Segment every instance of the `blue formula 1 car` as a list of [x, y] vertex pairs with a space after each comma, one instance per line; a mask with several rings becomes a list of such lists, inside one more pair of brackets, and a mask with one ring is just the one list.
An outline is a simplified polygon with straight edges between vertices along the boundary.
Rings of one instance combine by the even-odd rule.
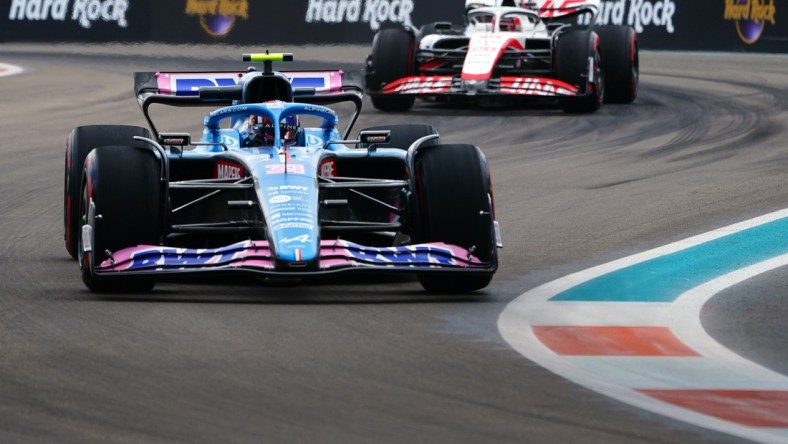
[[[342, 71], [274, 72], [272, 62], [292, 60], [292, 54], [244, 54], [245, 62], [263, 62], [264, 71], [232, 72], [135, 72], [135, 93], [151, 129], [116, 125], [81, 126], [71, 131], [66, 148], [64, 210], [66, 249], [80, 264], [83, 282], [94, 292], [149, 291], [157, 278], [241, 274], [277, 279], [317, 277], [352, 272], [403, 272], [416, 274], [424, 289], [434, 292], [465, 292], [487, 287], [496, 269], [500, 234], [494, 211], [492, 187], [487, 163], [479, 147], [465, 144], [441, 144], [439, 134], [429, 125], [394, 125], [363, 130], [351, 141], [348, 136], [363, 104], [360, 84]], [[201, 138], [193, 140], [189, 132], [159, 132], [148, 111], [151, 105], [220, 107], [205, 116]], [[355, 111], [341, 135], [338, 113], [324, 105], [352, 103]]]

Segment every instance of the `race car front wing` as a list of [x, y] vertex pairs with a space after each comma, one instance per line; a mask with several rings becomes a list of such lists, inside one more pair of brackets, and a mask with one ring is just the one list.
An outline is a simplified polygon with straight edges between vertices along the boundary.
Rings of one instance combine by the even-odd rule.
[[451, 76], [410, 76], [396, 80], [385, 85], [377, 94], [388, 95], [409, 94], [420, 95], [509, 95], [555, 97], [574, 97], [583, 94], [578, 88], [560, 80], [546, 77], [520, 76], [503, 76], [486, 80], [472, 80]]
[[197, 272], [228, 271], [244, 271], [265, 275], [294, 277], [329, 274], [345, 271], [364, 270], [421, 272], [435, 270], [455, 270], [493, 272], [498, 264], [484, 263], [464, 248], [443, 243], [429, 243], [395, 247], [369, 247], [342, 240], [323, 240], [320, 247], [319, 270], [284, 270], [277, 268], [275, 257], [267, 241], [245, 241], [214, 249], [194, 249], [146, 245], [127, 248], [113, 253], [109, 259], [96, 266], [93, 271], [96, 275], [105, 277], [140, 274], [166, 275], [189, 274]]

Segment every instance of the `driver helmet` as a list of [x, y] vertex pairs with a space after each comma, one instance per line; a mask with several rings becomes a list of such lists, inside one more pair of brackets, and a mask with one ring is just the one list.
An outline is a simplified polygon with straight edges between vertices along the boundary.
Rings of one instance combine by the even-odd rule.
[[270, 119], [255, 115], [250, 115], [247, 124], [246, 137], [244, 141], [244, 146], [256, 146], [273, 145], [275, 133]]
[[293, 115], [286, 117], [280, 121], [280, 132], [282, 139], [283, 144], [288, 146], [293, 145], [297, 143], [299, 126], [299, 119], [297, 115]]
[[522, 31], [522, 25], [521, 21], [519, 17], [503, 17], [500, 21], [500, 30], [506, 32], [518, 32]]
[[[248, 147], [274, 145], [275, 130], [271, 120], [265, 117], [254, 115], [250, 115], [247, 122], [246, 135], [243, 146]], [[282, 119], [280, 123], [280, 134], [285, 145], [292, 145], [297, 142], [299, 123], [298, 116], [293, 115]]]

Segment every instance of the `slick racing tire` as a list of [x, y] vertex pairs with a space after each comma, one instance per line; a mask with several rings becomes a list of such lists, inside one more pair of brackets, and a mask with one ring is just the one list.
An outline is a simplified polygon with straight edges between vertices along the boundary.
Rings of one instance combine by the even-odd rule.
[[414, 95], [393, 95], [389, 96], [378, 94], [384, 85], [395, 80], [412, 75], [415, 61], [415, 38], [410, 31], [402, 27], [391, 27], [379, 31], [374, 37], [371, 54], [367, 63], [367, 74], [366, 78], [367, 86], [374, 107], [382, 111], [393, 112], [410, 110], [416, 100]]
[[66, 249], [72, 258], [77, 259], [78, 253], [78, 234], [81, 226], [80, 215], [78, 210], [81, 190], [81, 181], [85, 159], [90, 151], [95, 147], [120, 144], [142, 146], [133, 139], [134, 136], [150, 137], [148, 130], [142, 127], [115, 125], [93, 125], [77, 127], [70, 134], [67, 140], [65, 156], [64, 216], [64, 236]]
[[[563, 97], [559, 99], [559, 104], [564, 111], [570, 113], [592, 113], [599, 109], [604, 99], [605, 91], [605, 81], [602, 70], [602, 56], [598, 42], [598, 36], [591, 30], [571, 30], [560, 36], [556, 48], [555, 60], [557, 77], [568, 84], [578, 87], [582, 95], [575, 97]], [[592, 71], [589, 73], [589, 61], [592, 57], [594, 61]], [[589, 74], [593, 76], [593, 81], [589, 81]]]
[[[412, 143], [426, 136], [438, 134], [437, 130], [430, 125], [418, 124], [402, 124], [398, 125], [391, 125], [377, 126], [364, 129], [363, 131], [371, 131], [390, 130], [390, 137], [388, 143], [376, 144], [377, 147], [384, 148], [399, 148], [405, 150], [409, 148]], [[421, 146], [428, 146], [440, 144], [440, 138], [426, 140]]]
[[[85, 252], [83, 248], [85, 240], [80, 232], [79, 248], [83, 282], [93, 292], [135, 292], [148, 291], [153, 288], [154, 280], [149, 278], [127, 279], [116, 279], [97, 276], [92, 268], [111, 258], [112, 253], [124, 248], [144, 244], [158, 246], [162, 232], [162, 194], [160, 162], [151, 150], [129, 146], [104, 146], [92, 150], [85, 162], [80, 213], [92, 227], [92, 252]], [[92, 219], [88, 211], [93, 206]]]
[[493, 222], [492, 193], [488, 166], [480, 149], [472, 145], [460, 144], [431, 146], [419, 152], [415, 162], [416, 186], [419, 218], [414, 238], [417, 243], [440, 242], [460, 246], [470, 251], [483, 262], [490, 265], [490, 273], [453, 271], [445, 272], [421, 273], [418, 278], [423, 288], [431, 292], [443, 293], [454, 292], [469, 292], [486, 287], [491, 281], [497, 262], [497, 254]]
[[639, 77], [639, 57], [636, 31], [628, 26], [606, 25], [593, 28], [595, 32], [599, 35], [601, 48], [603, 54], [602, 63], [602, 70], [604, 74], [605, 90], [605, 103], [632, 103], [637, 97]]

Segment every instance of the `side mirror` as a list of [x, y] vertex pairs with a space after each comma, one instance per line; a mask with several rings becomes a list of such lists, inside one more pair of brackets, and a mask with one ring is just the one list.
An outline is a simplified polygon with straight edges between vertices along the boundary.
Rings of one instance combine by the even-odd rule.
[[361, 143], [369, 145], [370, 144], [375, 144], [388, 143], [390, 139], [391, 130], [370, 130], [368, 131], [361, 131], [359, 134], [359, 139]]
[[191, 137], [189, 133], [159, 133], [158, 141], [161, 145], [165, 145], [183, 147], [191, 145]]

